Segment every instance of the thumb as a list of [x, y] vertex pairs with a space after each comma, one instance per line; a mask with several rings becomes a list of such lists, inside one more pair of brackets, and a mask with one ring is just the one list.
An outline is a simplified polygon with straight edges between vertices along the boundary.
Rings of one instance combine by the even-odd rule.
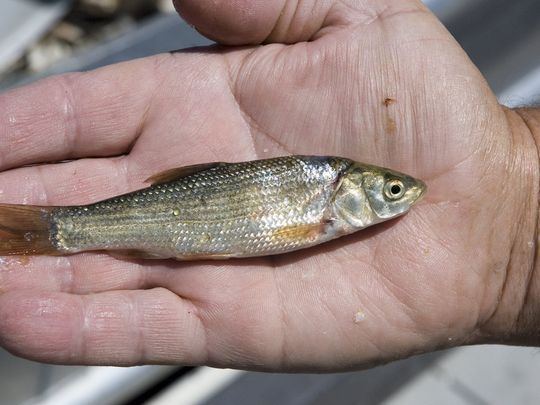
[[175, 8], [183, 18], [205, 36], [218, 42], [231, 45], [245, 45], [262, 43], [271, 33], [287, 0], [174, 0]]
[[174, 0], [175, 7], [182, 17], [208, 38], [227, 45], [249, 45], [267, 42], [294, 43], [313, 39], [323, 28], [348, 25], [352, 23], [368, 23], [377, 19], [383, 14], [392, 13], [392, 9], [402, 9], [406, 8], [425, 9], [420, 0], [276, 0]]

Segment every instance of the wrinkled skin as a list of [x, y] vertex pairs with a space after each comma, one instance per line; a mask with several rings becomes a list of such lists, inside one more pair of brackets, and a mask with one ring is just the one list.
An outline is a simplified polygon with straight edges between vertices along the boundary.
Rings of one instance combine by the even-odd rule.
[[[434, 16], [415, 0], [316, 1], [178, 0], [177, 9], [203, 33], [226, 44], [245, 45], [266, 42], [266, 46], [225, 47], [168, 54], [109, 67], [93, 72], [56, 77], [0, 96], [0, 185], [2, 202], [56, 205], [88, 203], [142, 187], [145, 178], [163, 169], [208, 161], [240, 161], [292, 153], [337, 155], [392, 168], [425, 180], [429, 188], [428, 196], [405, 217], [307, 251], [269, 258], [194, 263], [121, 261], [104, 254], [86, 254], [57, 258], [4, 259], [0, 266], [0, 344], [17, 355], [46, 362], [74, 364], [100, 364], [183, 363], [254, 369], [332, 371], [363, 367], [437, 348], [503, 338], [518, 321], [533, 253], [535, 188], [538, 181], [538, 161], [533, 139], [516, 112], [503, 110], [475, 67]], [[25, 167], [21, 166], [68, 159], [72, 161]]]

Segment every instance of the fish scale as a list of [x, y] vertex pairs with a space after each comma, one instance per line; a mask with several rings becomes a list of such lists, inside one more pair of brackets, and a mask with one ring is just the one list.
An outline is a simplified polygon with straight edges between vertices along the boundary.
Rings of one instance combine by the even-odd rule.
[[9, 236], [0, 238], [0, 254], [39, 254], [62, 255], [88, 251], [106, 250], [118, 256], [134, 258], [172, 258], [183, 260], [262, 256], [287, 252], [315, 245], [404, 214], [424, 193], [425, 185], [420, 181], [398, 172], [337, 157], [301, 156], [288, 156], [251, 162], [206, 164], [169, 170], [151, 178], [152, 185], [147, 188], [85, 206], [45, 207], [0, 204], [0, 229]]
[[320, 224], [338, 178], [352, 162], [327, 158], [313, 158], [289, 157], [271, 160], [223, 165], [147, 189], [80, 208], [59, 208], [53, 212], [57, 233], [52, 237], [59, 249], [71, 253], [78, 251], [107, 249], [151, 251], [164, 257], [178, 257], [224, 255], [246, 256], [262, 252], [269, 254], [283, 251], [302, 244], [314, 243], [311, 239], [307, 241], [293, 240], [276, 235], [276, 231], [288, 227]]

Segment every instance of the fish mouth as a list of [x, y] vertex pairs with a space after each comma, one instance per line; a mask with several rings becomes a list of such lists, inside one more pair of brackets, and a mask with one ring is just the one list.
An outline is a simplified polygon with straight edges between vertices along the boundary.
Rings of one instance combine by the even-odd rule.
[[423, 181], [419, 180], [417, 180], [416, 191], [416, 195], [414, 199], [414, 203], [417, 203], [422, 200], [425, 195], [427, 191], [427, 186]]

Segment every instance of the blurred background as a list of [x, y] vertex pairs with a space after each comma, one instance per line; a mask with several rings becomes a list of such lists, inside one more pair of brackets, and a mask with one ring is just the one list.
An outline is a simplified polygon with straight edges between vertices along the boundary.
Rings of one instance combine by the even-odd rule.
[[[62, 405], [109, 404], [120, 405], [147, 403], [157, 405], [180, 404], [280, 404], [284, 405], [325, 404], [540, 404], [540, 358], [538, 349], [483, 346], [462, 348], [420, 356], [363, 372], [326, 375], [292, 375], [255, 373], [212, 369], [151, 366], [128, 368], [48, 366], [18, 359], [0, 349], [0, 404], [47, 404]], [[0, 0], [0, 92], [51, 75], [69, 71], [86, 70], [112, 63], [166, 51], [211, 43], [178, 18], [171, 5], [171, 0]], [[511, 106], [540, 104], [540, 0], [424, 0], [455, 36], [487, 78], [502, 103]]]

